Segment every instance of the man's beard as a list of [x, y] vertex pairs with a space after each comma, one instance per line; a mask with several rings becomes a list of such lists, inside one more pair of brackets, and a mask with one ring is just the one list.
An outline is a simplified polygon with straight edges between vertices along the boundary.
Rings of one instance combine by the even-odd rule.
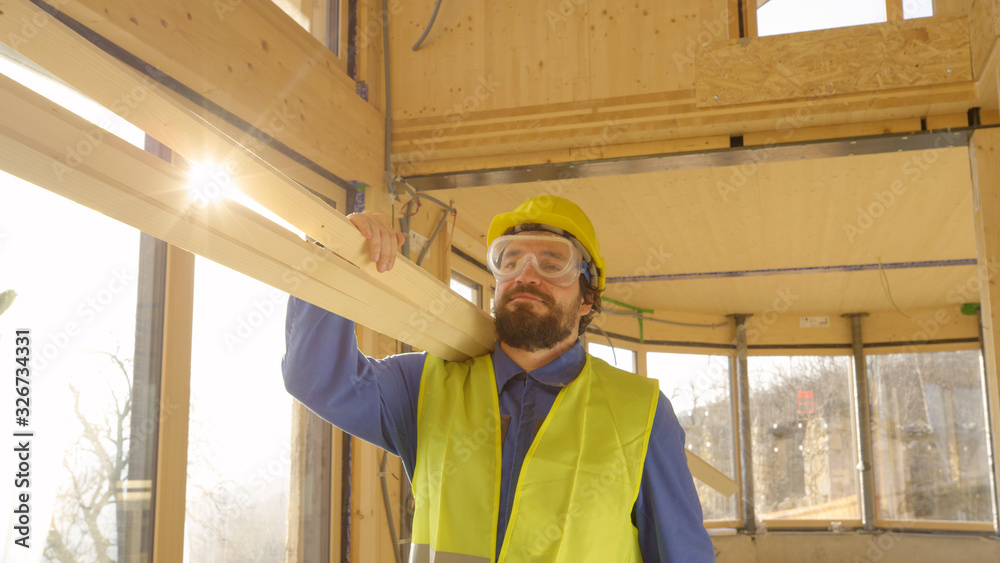
[[[575, 311], [570, 308], [562, 309], [553, 298], [528, 285], [519, 285], [511, 288], [501, 296], [495, 307], [496, 328], [500, 341], [512, 347], [531, 352], [555, 347], [572, 333], [573, 323], [578, 322], [578, 318], [574, 315]], [[519, 293], [525, 293], [538, 297], [548, 306], [548, 312], [536, 313], [531, 310], [535, 306], [530, 303], [517, 303], [511, 308], [506, 307], [511, 297]]]

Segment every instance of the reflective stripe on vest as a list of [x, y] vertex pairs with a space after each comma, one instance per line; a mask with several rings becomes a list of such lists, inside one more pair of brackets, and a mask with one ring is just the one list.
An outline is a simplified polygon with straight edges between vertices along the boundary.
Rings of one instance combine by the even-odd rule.
[[436, 551], [427, 544], [411, 544], [409, 555], [408, 563], [491, 563], [489, 558], [460, 554], [441, 552]]
[[[581, 374], [561, 390], [523, 461], [500, 558], [503, 563], [606, 561], [621, 563], [641, 561], [637, 533], [629, 518], [635, 501], [658, 396], [657, 381], [618, 370], [589, 355]], [[500, 415], [491, 356], [483, 356], [463, 363], [447, 362], [428, 355], [423, 371], [418, 409], [418, 434], [414, 486], [415, 507], [413, 537], [415, 551], [426, 545], [426, 553], [457, 554], [474, 558], [453, 561], [494, 561], [500, 482]]]

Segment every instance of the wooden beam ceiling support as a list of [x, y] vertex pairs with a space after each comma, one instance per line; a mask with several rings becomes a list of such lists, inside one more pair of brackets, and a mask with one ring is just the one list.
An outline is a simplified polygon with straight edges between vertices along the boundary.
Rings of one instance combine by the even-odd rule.
[[[178, 102], [208, 122], [224, 125], [235, 138], [239, 133], [251, 150], [271, 155], [268, 160], [283, 162], [277, 155], [286, 148], [292, 152], [284, 157], [285, 172], [299, 179], [299, 168], [312, 167], [312, 177], [319, 171], [343, 183], [355, 180], [384, 188], [384, 119], [381, 113], [356, 94], [353, 81], [338, 67], [337, 59], [329, 50], [271, 2], [264, 0], [216, 2], [149, 0], [138, 2], [124, 0], [61, 0], [54, 3], [60, 14], [87, 28], [112, 44], [109, 50], [121, 52], [146, 74], [164, 80], [170, 88], [144, 76], [143, 81], [165, 91], [173, 87]], [[63, 79], [61, 71], [36, 57], [36, 52], [47, 50], [40, 36], [52, 34], [50, 20], [36, 14], [38, 7], [26, 0], [0, 0], [1, 19], [9, 19], [2, 40]], [[166, 144], [154, 125], [132, 122]], [[178, 146], [169, 145], [194, 161], [202, 155], [186, 153]], [[106, 79], [101, 73], [91, 72], [91, 82]], [[73, 51], [59, 50], [60, 56], [75, 58]], [[118, 113], [130, 100], [118, 100]], [[301, 171], [301, 177], [308, 181], [311, 174]], [[88, 87], [73, 85], [88, 95]], [[249, 136], [240, 127], [251, 126]], [[23, 29], [25, 21], [34, 23]]]
[[[394, 277], [372, 273], [300, 239], [288, 231], [237, 204], [222, 199], [201, 207], [192, 200], [186, 173], [97, 128], [38, 95], [4, 77], [0, 81], [0, 97], [4, 110], [0, 117], [0, 168], [184, 249], [194, 252], [412, 345], [450, 359], [461, 359], [491, 351], [494, 339], [492, 320], [484, 313], [459, 297], [446, 286], [410, 264], [414, 276]], [[363, 248], [362, 236], [354, 229], [352, 245]], [[66, 160], [68, 150], [84, 156], [78, 160]]]
[[[495, 337], [491, 318], [482, 313], [478, 319], [461, 316], [468, 304], [439, 281], [433, 280], [410, 261], [400, 260], [392, 271], [378, 274], [368, 258], [364, 240], [349, 221], [318, 198], [247, 151], [239, 147], [235, 140], [218, 131], [178, 102], [176, 95], [164, 87], [158, 86], [116, 61], [28, 2], [0, 0], [0, 40], [9, 41], [23, 53], [86, 94], [128, 118], [159, 140], [189, 157], [201, 150], [215, 162], [224, 163], [229, 179], [245, 193], [330, 249], [384, 283], [407, 289], [403, 296], [413, 305], [435, 308], [428, 318], [436, 318], [445, 313], [465, 321], [459, 332], [490, 350]], [[23, 32], [19, 29], [23, 21], [36, 22], [30, 41], [11, 41]], [[425, 319], [420, 316], [418, 326], [426, 326]], [[417, 347], [430, 350], [412, 342]]]
[[855, 155], [874, 154], [962, 146], [968, 143], [969, 129], [950, 131], [904, 133], [848, 139], [823, 140], [797, 143], [776, 144], [773, 138], [769, 140], [754, 139], [761, 146], [751, 146], [675, 154], [663, 154], [628, 158], [573, 162], [562, 162], [488, 170], [478, 170], [408, 177], [406, 183], [419, 190], [429, 190], [473, 187], [611, 176], [748, 164], [771, 163]]

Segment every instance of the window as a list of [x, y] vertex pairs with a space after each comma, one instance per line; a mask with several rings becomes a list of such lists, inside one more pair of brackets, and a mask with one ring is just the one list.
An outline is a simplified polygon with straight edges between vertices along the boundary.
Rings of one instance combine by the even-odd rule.
[[906, 520], [991, 521], [989, 471], [979, 350], [869, 356], [867, 360], [872, 409], [873, 444], [878, 516], [885, 519]]
[[856, 467], [857, 463], [853, 437], [852, 358], [847, 356], [786, 356], [780, 357], [750, 356], [748, 360], [756, 513], [762, 519], [816, 520], [860, 518]]
[[[27, 489], [15, 491], [29, 494], [32, 551], [39, 559], [67, 561], [125, 560], [147, 562], [152, 528], [150, 494], [153, 484], [148, 470], [154, 463], [158, 413], [143, 409], [155, 388], [148, 387], [150, 373], [140, 375], [136, 355], [136, 337], [159, 328], [143, 324], [137, 331], [137, 308], [154, 306], [138, 300], [140, 232], [41, 188], [0, 172], [0, 226], [0, 291], [13, 290], [17, 296], [0, 318], [0, 349], [8, 359], [14, 357], [14, 330], [30, 329], [28, 417], [24, 430], [31, 431], [32, 459], [46, 463], [32, 463]], [[0, 46], [0, 72], [112, 133], [140, 146], [145, 138], [142, 132], [50, 76], [7, 46]]]
[[283, 561], [286, 548], [286, 525], [291, 458], [290, 446], [291, 398], [284, 390], [279, 363], [284, 350], [284, 315], [287, 295], [238, 273], [199, 257], [196, 262], [192, 356], [191, 392], [185, 534], [185, 559], [192, 561]]
[[[144, 561], [141, 536], [152, 531], [141, 527], [143, 513], [148, 519], [150, 481], [129, 478], [134, 467], [150, 463], [150, 451], [132, 446], [156, 428], [137, 418], [138, 430], [133, 430], [132, 389], [136, 326], [139, 232], [59, 196], [0, 172], [0, 201], [18, 203], [0, 206], [0, 260], [3, 264], [0, 291], [13, 290], [18, 295], [0, 318], [0, 349], [6, 358], [14, 358], [15, 330], [30, 329], [28, 412], [24, 429], [35, 433], [30, 439], [32, 458], [29, 483], [12, 491], [30, 494], [31, 545], [41, 559], [66, 561], [95, 561], [110, 557], [117, 560]], [[124, 533], [130, 523], [136, 534]]]
[[451, 289], [478, 307], [482, 308], [482, 286], [459, 273], [453, 271], [451, 276], [450, 285]]
[[592, 342], [588, 344], [588, 352], [593, 356], [601, 359], [605, 361], [609, 364], [618, 368], [632, 373], [636, 373], [636, 352], [632, 350], [619, 347], [613, 347]]
[[[769, 0], [757, 9], [758, 36], [765, 36], [884, 22], [887, 20], [885, 0], [846, 0], [834, 2], [827, 0]], [[930, 2], [930, 0], [908, 0], [912, 2]]]
[[904, 19], [909, 19], [927, 17], [933, 16], [934, 12], [933, 7], [933, 0], [903, 0], [903, 13]]
[[[647, 376], [659, 380], [661, 390], [670, 401], [686, 436], [686, 447], [731, 478], [735, 478], [734, 449], [734, 439], [730, 377], [730, 357], [724, 356], [649, 352], [647, 356]], [[736, 495], [725, 497], [699, 481], [695, 480], [705, 520], [736, 520]]]

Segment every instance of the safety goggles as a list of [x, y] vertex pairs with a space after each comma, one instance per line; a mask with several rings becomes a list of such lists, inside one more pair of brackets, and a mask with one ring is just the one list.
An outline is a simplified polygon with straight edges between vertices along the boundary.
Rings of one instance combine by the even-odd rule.
[[556, 235], [521, 234], [500, 236], [492, 242], [487, 253], [487, 265], [499, 283], [519, 275], [529, 263], [534, 271], [555, 285], [566, 287], [575, 284], [586, 267], [580, 251], [569, 239]]

